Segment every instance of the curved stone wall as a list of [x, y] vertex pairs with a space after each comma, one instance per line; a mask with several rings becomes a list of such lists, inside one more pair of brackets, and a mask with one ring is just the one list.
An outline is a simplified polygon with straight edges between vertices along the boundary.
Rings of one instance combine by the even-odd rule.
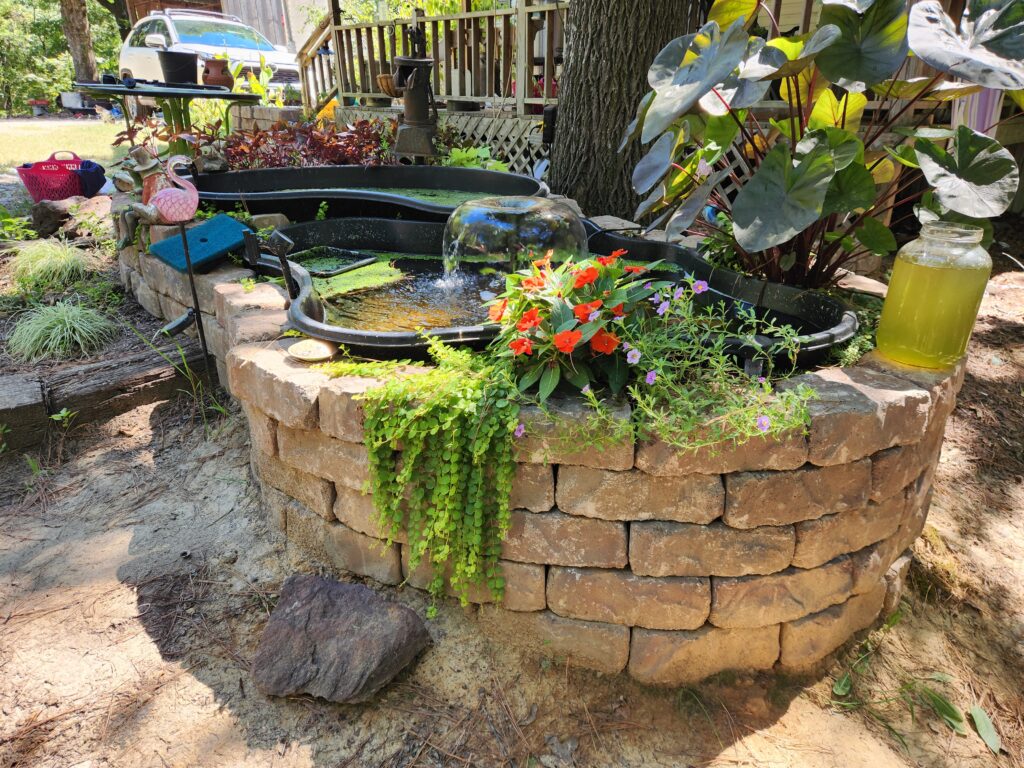
[[[661, 444], [616, 443], [603, 451], [568, 452], [551, 439], [553, 426], [537, 412], [523, 411], [527, 434], [519, 441], [511, 529], [503, 547], [504, 609], [517, 613], [517, 623], [529, 629], [548, 653], [611, 674], [625, 669], [640, 682], [663, 684], [689, 683], [725, 669], [805, 669], [815, 665], [894, 603], [893, 587], [909, 559], [901, 557], [923, 528], [944, 427], [962, 379], [963, 365], [945, 374], [901, 368], [870, 356], [857, 367], [811, 372], [785, 384], [806, 383], [818, 392], [808, 434], [682, 454]], [[278, 345], [251, 344], [234, 347], [227, 358], [229, 388], [243, 402], [252, 430], [252, 466], [263, 487], [265, 506], [292, 543], [336, 570], [353, 572], [389, 584], [427, 585], [426, 571], [409, 571], [406, 546], [381, 542], [371, 498], [362, 492], [368, 473], [358, 394], [375, 385], [373, 379], [331, 378], [289, 360]], [[581, 405], [565, 401], [554, 406], [570, 418], [584, 413]], [[473, 602], [490, 602], [489, 592], [470, 595]], [[625, 405], [616, 416], [629, 418]]]

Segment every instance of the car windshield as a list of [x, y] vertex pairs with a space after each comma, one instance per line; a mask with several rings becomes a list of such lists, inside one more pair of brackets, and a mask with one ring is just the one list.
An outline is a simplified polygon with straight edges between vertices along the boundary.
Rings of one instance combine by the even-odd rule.
[[174, 21], [181, 43], [213, 46], [217, 47], [265, 51], [274, 51], [274, 46], [255, 29], [241, 25], [222, 23], [218, 21], [180, 18]]

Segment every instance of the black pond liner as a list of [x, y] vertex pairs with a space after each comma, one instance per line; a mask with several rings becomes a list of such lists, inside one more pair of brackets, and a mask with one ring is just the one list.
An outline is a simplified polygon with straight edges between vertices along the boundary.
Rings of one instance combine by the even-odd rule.
[[[708, 281], [710, 290], [702, 296], [709, 301], [724, 301], [728, 309], [754, 308], [760, 316], [788, 322], [800, 331], [798, 367], [809, 368], [822, 361], [832, 347], [850, 339], [858, 329], [856, 315], [840, 301], [821, 292], [805, 290], [745, 277], [729, 270], [714, 268], [702, 260], [694, 250], [665, 242], [630, 238], [601, 230], [589, 220], [583, 220], [589, 235], [590, 252], [595, 255], [608, 254], [617, 249], [627, 249], [631, 260], [672, 262], [697, 279]], [[443, 223], [358, 218], [317, 221], [293, 225], [280, 230], [295, 242], [295, 252], [324, 245], [361, 251], [378, 251], [417, 254], [442, 252]], [[310, 273], [299, 264], [290, 263], [297, 290], [287, 310], [291, 325], [309, 336], [345, 345], [353, 354], [379, 359], [422, 358], [427, 344], [419, 333], [408, 331], [383, 332], [345, 328], [325, 323], [326, 310], [314, 290]], [[497, 335], [498, 325], [486, 324], [453, 328], [430, 329], [430, 334], [450, 344], [482, 349]], [[277, 259], [264, 255], [259, 266], [262, 273], [281, 275], [281, 268]], [[741, 359], [751, 357], [751, 347], [734, 338], [728, 348]], [[770, 348], [774, 342], [770, 337], [757, 337], [758, 344]]]
[[418, 189], [477, 193], [481, 196], [547, 196], [548, 188], [544, 183], [524, 175], [479, 169], [405, 165], [375, 166], [350, 165], [291, 168], [275, 168], [198, 174], [193, 180], [199, 192], [200, 200], [220, 210], [232, 211], [240, 204], [251, 214], [281, 212], [294, 221], [309, 221], [315, 218], [322, 201], [327, 203], [326, 218], [343, 217], [413, 218], [420, 221], [445, 221], [457, 205], [420, 199], [398, 192], [387, 192], [388, 188], [399, 190]]

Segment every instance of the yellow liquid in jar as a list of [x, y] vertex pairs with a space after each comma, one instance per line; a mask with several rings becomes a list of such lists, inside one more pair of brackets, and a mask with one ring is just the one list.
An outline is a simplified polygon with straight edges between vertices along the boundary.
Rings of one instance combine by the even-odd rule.
[[985, 287], [991, 271], [991, 267], [970, 269], [919, 264], [897, 257], [877, 332], [876, 347], [886, 357], [905, 364], [928, 368], [943, 368], [953, 365], [964, 353], [975, 322]]

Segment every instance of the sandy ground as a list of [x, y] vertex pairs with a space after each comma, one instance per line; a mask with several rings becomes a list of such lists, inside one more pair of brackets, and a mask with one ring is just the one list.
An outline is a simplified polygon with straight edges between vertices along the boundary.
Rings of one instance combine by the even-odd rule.
[[[296, 566], [294, 555], [264, 521], [248, 471], [246, 425], [239, 415], [200, 425], [189, 401], [147, 406], [71, 435], [63, 463], [34, 476], [23, 456], [0, 458], [0, 765], [88, 768], [150, 766], [647, 766], [788, 766], [862, 768], [1024, 765], [1024, 401], [1024, 277], [1006, 274], [994, 278], [977, 331], [964, 390], [948, 430], [929, 527], [920, 542], [905, 605], [891, 623], [844, 651], [829, 671], [814, 680], [725, 676], [694, 689], [657, 690], [563, 666], [507, 644], [507, 630], [492, 621], [494, 613], [445, 604], [429, 627], [435, 644], [370, 705], [340, 706], [313, 700], [270, 700], [254, 689], [247, 667], [281, 582]], [[1008, 753], [993, 756], [972, 728], [958, 736], [919, 701], [922, 684], [943, 692], [963, 711], [979, 703], [992, 718]], [[427, 607], [422, 595], [412, 589], [384, 591], [421, 612]], [[835, 697], [831, 686], [846, 672], [851, 673], [851, 693]]]

